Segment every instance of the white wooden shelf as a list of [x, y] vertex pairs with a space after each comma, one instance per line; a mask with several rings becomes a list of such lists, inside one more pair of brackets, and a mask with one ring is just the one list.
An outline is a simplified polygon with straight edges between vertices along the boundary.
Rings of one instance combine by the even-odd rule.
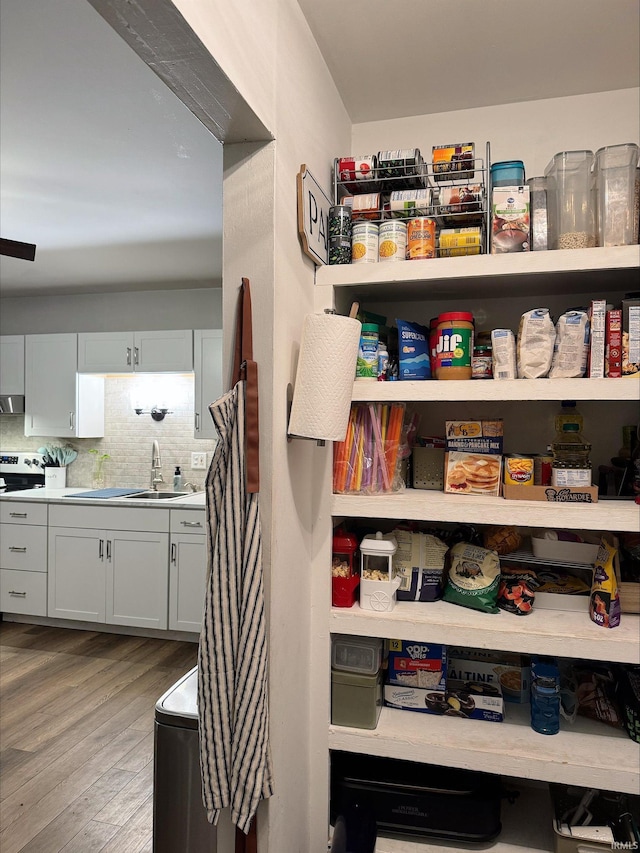
[[566, 399], [592, 401], [640, 401], [640, 382], [637, 376], [633, 378], [609, 379], [547, 379], [527, 380], [409, 381], [379, 382], [372, 380], [354, 382], [352, 397], [354, 402], [401, 402], [480, 401], [484, 402], [501, 401], [556, 401]]
[[350, 289], [362, 299], [382, 301], [477, 295], [480, 287], [484, 297], [512, 297], [520, 294], [535, 295], [597, 291], [602, 293], [636, 289], [637, 283], [637, 268], [640, 264], [640, 247], [636, 246], [472, 256], [413, 261], [323, 266], [316, 269], [316, 286]]
[[[502, 830], [499, 836], [493, 843], [481, 846], [488, 853], [550, 853], [553, 849], [552, 808], [548, 788], [518, 787], [520, 794], [513, 805], [503, 800], [501, 811]], [[444, 853], [444, 851], [456, 851], [460, 853], [460, 843], [439, 840], [433, 841], [389, 835], [378, 837], [374, 853]]]
[[391, 612], [377, 612], [361, 609], [357, 603], [350, 608], [331, 608], [328, 629], [333, 633], [389, 639], [400, 639], [523, 653], [640, 664], [640, 615], [623, 613], [620, 626], [609, 630], [598, 627], [590, 619], [586, 611], [559, 611], [535, 608], [523, 618], [503, 611], [496, 614], [488, 614], [443, 601], [430, 602], [397, 602]]
[[529, 705], [507, 704], [504, 722], [496, 723], [479, 720], [463, 720], [388, 708], [382, 709], [377, 728], [372, 730], [335, 726], [329, 726], [329, 749], [338, 750], [467, 769], [481, 769], [485, 772], [527, 779], [534, 779], [636, 794], [640, 794], [640, 745], [631, 740], [625, 732], [595, 721], [580, 717], [571, 725], [562, 721], [560, 734], [552, 736], [541, 735], [531, 728]]
[[370, 496], [333, 494], [331, 502], [332, 516], [375, 519], [409, 519], [436, 522], [459, 522], [482, 524], [506, 524], [529, 527], [558, 527], [589, 530], [602, 530], [618, 532], [638, 532], [640, 528], [640, 509], [634, 501], [604, 500], [591, 504], [549, 503], [540, 501], [508, 500], [500, 497], [465, 495], [450, 495], [437, 491], [407, 489], [398, 493]]

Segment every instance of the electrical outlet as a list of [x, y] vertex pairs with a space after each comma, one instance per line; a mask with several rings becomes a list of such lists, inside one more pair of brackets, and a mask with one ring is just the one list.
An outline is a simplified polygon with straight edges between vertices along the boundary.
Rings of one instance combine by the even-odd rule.
[[206, 469], [206, 453], [202, 452], [191, 452], [191, 470], [199, 470]]

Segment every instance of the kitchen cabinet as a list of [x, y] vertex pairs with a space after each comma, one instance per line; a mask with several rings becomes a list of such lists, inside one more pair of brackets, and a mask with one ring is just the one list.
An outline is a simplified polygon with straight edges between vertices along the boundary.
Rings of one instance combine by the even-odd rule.
[[0, 336], [0, 395], [25, 395], [25, 340], [24, 335], [11, 335], [9, 336]]
[[133, 512], [123, 507], [52, 505], [50, 509], [48, 542], [49, 566], [48, 616], [69, 619], [148, 628], [166, 629], [168, 606], [168, 512], [136, 508]]
[[46, 616], [47, 610], [47, 506], [7, 500], [0, 505], [0, 612], [24, 615]]
[[[591, 530], [639, 531], [638, 507], [631, 501], [606, 500], [590, 505], [557, 504], [479, 496], [462, 496], [410, 489], [382, 496], [333, 495], [328, 475], [320, 508], [314, 560], [314, 595], [326, 605], [312, 609], [313, 660], [326, 660], [312, 703], [313, 726], [327, 729], [326, 751], [339, 750], [498, 773], [506, 776], [637, 793], [640, 789], [640, 747], [623, 732], [583, 718], [543, 741], [530, 727], [528, 706], [509, 705], [503, 724], [459, 720], [383, 708], [376, 730], [369, 731], [330, 724], [330, 635], [336, 633], [471, 646], [481, 648], [628, 663], [640, 663], [640, 616], [624, 612], [621, 626], [608, 632], [594, 625], [585, 613], [537, 609], [522, 620], [504, 612], [491, 616], [441, 601], [428, 604], [398, 602], [390, 613], [330, 607], [331, 530], [338, 520], [365, 520], [370, 527], [402, 521], [492, 524]], [[531, 307], [556, 299], [579, 305], [599, 296], [616, 303], [637, 277], [639, 255], [635, 246], [511, 255], [442, 259], [391, 264], [328, 266], [317, 269], [315, 309], [335, 308], [344, 315], [355, 300], [365, 309], [395, 317], [428, 318], [443, 310], [442, 301], [460, 311], [466, 299], [483, 308], [496, 296], [492, 310], [508, 310], [510, 302], [517, 307], [511, 326], [519, 319], [523, 293]], [[354, 383], [353, 401], [407, 402], [429, 408], [465, 405], [468, 418], [476, 406], [498, 418], [507, 407], [524, 430], [527, 417], [539, 431], [543, 425], [535, 407], [568, 399], [583, 401], [599, 414], [588, 423], [609, 430], [608, 445], [617, 448], [620, 436], [610, 439], [619, 410], [632, 423], [637, 420], [637, 382], [627, 379], [542, 380]], [[428, 844], [397, 848], [384, 839], [382, 850], [424, 851], [440, 849]], [[316, 779], [318, 797], [326, 797], [326, 776]]]
[[170, 526], [169, 599], [169, 629], [194, 632], [200, 632], [202, 626], [207, 568], [207, 553], [205, 529], [205, 511], [172, 510]]
[[104, 379], [99, 376], [77, 374], [77, 334], [73, 333], [25, 335], [25, 436], [83, 437], [104, 437]]
[[195, 410], [194, 437], [205, 439], [217, 439], [217, 432], [213, 424], [208, 407], [214, 401], [221, 396], [223, 389], [222, 364], [222, 330], [217, 328], [212, 330], [194, 330], [194, 363], [195, 383], [194, 406]]
[[193, 370], [193, 331], [188, 330], [128, 332], [78, 333], [78, 370], [80, 374], [103, 373], [162, 372], [189, 372]]

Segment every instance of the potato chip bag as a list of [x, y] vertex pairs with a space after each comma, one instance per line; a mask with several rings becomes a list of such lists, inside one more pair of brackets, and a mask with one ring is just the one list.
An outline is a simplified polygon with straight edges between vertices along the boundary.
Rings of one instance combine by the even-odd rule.
[[444, 600], [467, 607], [491, 613], [500, 612], [496, 604], [500, 577], [500, 565], [498, 555], [494, 552], [469, 543], [462, 542], [453, 546], [448, 553], [449, 567], [444, 595]]
[[589, 606], [590, 618], [597, 625], [607, 628], [614, 628], [620, 624], [620, 608], [619, 591], [614, 562], [618, 550], [602, 538], [596, 560], [594, 564], [594, 572]]

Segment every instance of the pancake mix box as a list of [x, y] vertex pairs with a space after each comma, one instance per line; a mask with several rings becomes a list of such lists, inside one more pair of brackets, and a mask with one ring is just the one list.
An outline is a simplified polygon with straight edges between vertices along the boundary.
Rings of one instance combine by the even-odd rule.
[[503, 453], [503, 419], [489, 420], [445, 421], [445, 439], [447, 451], [458, 451], [477, 454], [485, 454], [498, 455]]
[[445, 454], [445, 479], [444, 492], [452, 494], [469, 494], [499, 496], [501, 492], [502, 478], [502, 455], [471, 453], [453, 451]]

